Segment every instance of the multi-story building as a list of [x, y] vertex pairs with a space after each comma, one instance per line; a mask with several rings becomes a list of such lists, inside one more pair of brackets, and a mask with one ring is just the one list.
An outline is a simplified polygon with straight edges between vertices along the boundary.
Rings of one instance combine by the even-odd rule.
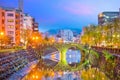
[[73, 38], [74, 43], [80, 43], [80, 35], [77, 35], [77, 36]]
[[17, 45], [19, 45], [21, 41], [22, 37], [22, 33], [23, 33], [22, 29], [27, 29], [31, 30], [31, 34], [33, 32], [38, 32], [38, 23], [35, 22], [35, 19], [30, 16], [31, 15], [25, 14], [23, 12], [23, 0], [18, 0], [19, 3], [17, 4], [19, 4], [17, 9], [15, 8], [10, 8], [0, 7], [0, 32], [4, 32], [5, 37], [6, 36], [9, 36], [11, 40], [11, 43]]
[[[32, 36], [33, 29], [33, 25], [34, 21], [33, 17], [28, 14], [24, 13], [26, 14], [23, 14], [23, 27], [21, 27], [21, 38], [20, 39], [21, 43], [25, 44], [26, 40], [31, 34]], [[27, 36], [28, 34], [29, 36]]]
[[0, 12], [1, 16], [0, 23], [1, 27], [0, 25], [0, 29], [4, 31], [5, 35], [9, 36], [11, 39], [11, 43], [18, 45], [20, 44], [20, 27], [22, 27], [22, 15], [21, 11], [17, 10], [19, 9], [9, 8], [0, 8]]
[[23, 27], [24, 29], [28, 29], [33, 30], [33, 26], [34, 20], [33, 22], [33, 17], [28, 14], [24, 14], [23, 17]]
[[35, 22], [33, 24], [33, 32], [38, 32], [39, 31], [38, 26], [39, 24]]
[[70, 30], [61, 30], [60, 33], [61, 38], [62, 38], [64, 43], [74, 42], [73, 41], [73, 37], [74, 39], [73, 32]]
[[116, 18], [120, 18], [119, 17], [120, 12], [103, 12], [99, 14], [98, 17], [98, 23], [99, 25], [103, 25], [107, 23], [113, 22]]

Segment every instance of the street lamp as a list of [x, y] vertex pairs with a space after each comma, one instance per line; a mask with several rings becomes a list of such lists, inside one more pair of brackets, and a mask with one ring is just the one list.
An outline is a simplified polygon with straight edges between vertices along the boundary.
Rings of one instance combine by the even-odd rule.
[[36, 40], [38, 40], [38, 37], [36, 35]]
[[32, 39], [34, 41], [34, 45], [35, 43], [36, 45], [39, 38], [38, 36], [33, 36]]
[[39, 38], [40, 37], [36, 36], [32, 38], [34, 40], [38, 40]]
[[2, 50], [2, 37], [4, 34], [4, 32], [0, 32], [0, 47]]
[[31, 38], [34, 40], [35, 38], [36, 37]]
[[5, 34], [2, 32], [0, 32], [0, 35], [3, 36]]
[[118, 37], [119, 39], [120, 35], [117, 35], [117, 39]]
[[115, 37], [115, 35], [112, 36]]

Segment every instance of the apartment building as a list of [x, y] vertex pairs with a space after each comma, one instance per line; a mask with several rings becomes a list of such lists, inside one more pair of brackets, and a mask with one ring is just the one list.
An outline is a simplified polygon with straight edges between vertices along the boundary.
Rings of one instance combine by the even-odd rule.
[[9, 36], [11, 40], [11, 44], [14, 44], [19, 45], [20, 43], [20, 29], [23, 25], [22, 26], [23, 21], [22, 17], [23, 17], [22, 13], [20, 13], [22, 12], [17, 9], [11, 8], [0, 8], [0, 30], [4, 32], [4, 36], [5, 35]]

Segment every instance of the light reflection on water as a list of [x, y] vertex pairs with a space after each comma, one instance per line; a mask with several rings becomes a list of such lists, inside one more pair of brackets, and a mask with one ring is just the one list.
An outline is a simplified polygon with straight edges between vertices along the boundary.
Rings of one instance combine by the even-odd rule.
[[[99, 71], [99, 69], [95, 68], [90, 68], [87, 70], [85, 70], [85, 69], [73, 72], [66, 70], [68, 71], [60, 71], [62, 70], [56, 71], [53, 69], [54, 65], [52, 65], [52, 69], [49, 65], [49, 67], [45, 67], [46, 64], [50, 64], [54, 63], [53, 64], [59, 61], [59, 52], [55, 51], [57, 52], [53, 52], [53, 53], [46, 56], [43, 58], [47, 60], [45, 64], [45, 61], [43, 61], [37, 64], [39, 64], [39, 65], [33, 69], [32, 70], [30, 73], [25, 76], [22, 80], [109, 80], [105, 75], [104, 73]], [[81, 58], [81, 55], [79, 50], [73, 50], [69, 49], [66, 54], [67, 54], [66, 58], [68, 62], [68, 63], [72, 64], [73, 63], [79, 63]]]
[[[81, 55], [79, 50], [73, 50], [69, 49], [66, 54], [66, 58], [68, 63], [70, 64], [75, 63], [80, 63], [81, 57]], [[44, 55], [44, 59], [48, 59], [58, 62], [60, 58], [59, 57], [59, 52], [57, 52], [49, 54], [45, 56]]]
[[[25, 76], [23, 80], [81, 80], [80, 77], [81, 74], [80, 71], [75, 72], [65, 71], [54, 71], [51, 69], [45, 69], [45, 70], [41, 68], [35, 67], [37, 68], [35, 68], [26, 76]], [[79, 63], [81, 59], [81, 55], [79, 50], [73, 50], [69, 49], [66, 54], [66, 59], [69, 64], [75, 63]], [[45, 63], [47, 64], [51, 64], [55, 62], [58, 62], [60, 58], [59, 57], [59, 52], [57, 51], [52, 53], [51, 53], [45, 56], [44, 55], [44, 59], [50, 59]], [[52, 62], [48, 61], [51, 60], [52, 60]]]
[[81, 80], [80, 77], [80, 73], [81, 75], [80, 71], [75, 72], [71, 72], [67, 71], [66, 72], [58, 71], [56, 72], [52, 70], [47, 70], [43, 71], [39, 69], [33, 69], [35, 70], [31, 70], [33, 71], [22, 80]]

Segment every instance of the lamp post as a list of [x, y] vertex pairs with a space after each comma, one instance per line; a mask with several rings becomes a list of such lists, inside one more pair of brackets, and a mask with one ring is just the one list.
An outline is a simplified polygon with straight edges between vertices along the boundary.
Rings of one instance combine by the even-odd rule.
[[37, 41], [39, 38], [40, 37], [36, 36], [32, 38], [33, 40]]
[[0, 32], [0, 49], [2, 49], [2, 36], [5, 34], [2, 32]]

